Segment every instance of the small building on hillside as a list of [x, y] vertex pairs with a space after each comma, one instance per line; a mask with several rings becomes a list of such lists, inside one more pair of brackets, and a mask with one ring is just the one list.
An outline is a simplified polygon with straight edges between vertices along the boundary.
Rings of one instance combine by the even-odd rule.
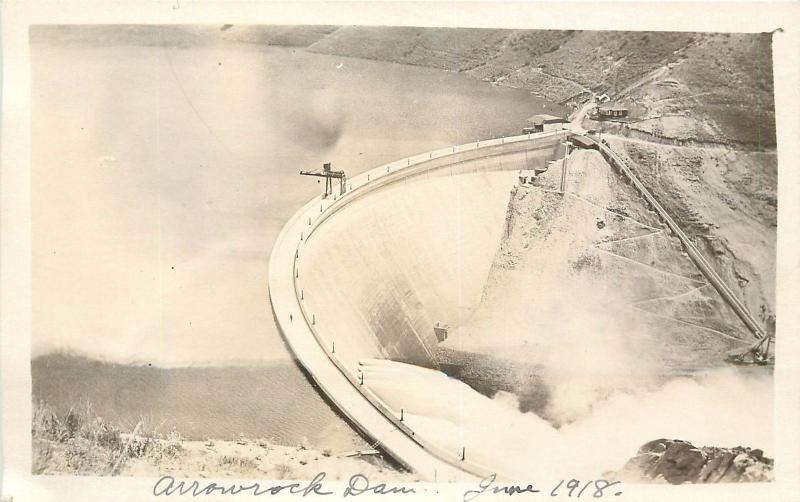
[[532, 126], [533, 132], [544, 132], [563, 129], [568, 122], [565, 118], [546, 114], [538, 114], [529, 118], [528, 121]]
[[614, 105], [599, 106], [597, 109], [597, 115], [601, 118], [624, 118], [628, 117], [629, 113], [629, 109], [625, 106], [620, 104], [612, 104]]
[[440, 343], [444, 341], [448, 338], [448, 334], [450, 326], [446, 324], [441, 324], [437, 321], [433, 329], [438, 342]]

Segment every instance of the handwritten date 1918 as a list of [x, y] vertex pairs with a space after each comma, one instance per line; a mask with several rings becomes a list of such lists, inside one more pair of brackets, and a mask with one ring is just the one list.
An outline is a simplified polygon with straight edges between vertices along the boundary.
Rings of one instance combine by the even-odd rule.
[[[575, 479], [559, 481], [548, 494], [552, 497], [560, 497], [579, 498], [584, 495], [599, 498], [609, 495], [616, 496], [622, 495], [619, 486], [615, 489], [609, 489], [615, 485], [619, 485], [619, 481], [611, 482], [603, 479], [582, 481]], [[464, 493], [463, 502], [469, 502], [483, 494], [505, 494], [509, 495], [534, 494], [544, 494], [533, 485], [502, 485], [496, 483], [496, 475], [492, 474], [480, 482], [477, 489], [469, 490]]]
[[608, 495], [621, 496], [622, 492], [618, 490], [610, 490], [606, 493], [605, 490], [620, 483], [619, 481], [611, 482], [603, 479], [583, 481], [572, 479], [566, 482], [562, 480], [551, 490], [550, 495], [553, 496], [565, 495], [572, 497], [580, 498], [588, 488], [587, 496], [589, 492], [595, 498], [599, 498]]

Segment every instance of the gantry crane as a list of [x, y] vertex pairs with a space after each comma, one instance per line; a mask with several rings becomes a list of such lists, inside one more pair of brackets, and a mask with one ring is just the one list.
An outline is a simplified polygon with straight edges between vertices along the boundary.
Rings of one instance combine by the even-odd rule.
[[346, 175], [343, 170], [335, 171], [333, 170], [330, 162], [324, 163], [321, 171], [300, 171], [301, 175], [321, 177], [325, 177], [325, 190], [323, 198], [327, 197], [333, 193], [333, 184], [332, 179], [339, 179], [340, 189], [340, 195], [343, 195], [346, 191]]

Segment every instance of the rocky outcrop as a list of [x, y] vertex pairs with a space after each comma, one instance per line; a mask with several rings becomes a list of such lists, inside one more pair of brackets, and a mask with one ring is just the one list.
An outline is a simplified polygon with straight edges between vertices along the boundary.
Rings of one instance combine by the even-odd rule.
[[679, 440], [658, 439], [647, 443], [639, 449], [637, 455], [629, 460], [622, 469], [612, 476], [618, 480], [632, 482], [665, 482], [673, 484], [694, 483], [744, 482], [764, 482], [773, 480], [773, 460], [763, 456], [763, 451], [739, 446], [733, 448], [697, 447], [688, 442]]

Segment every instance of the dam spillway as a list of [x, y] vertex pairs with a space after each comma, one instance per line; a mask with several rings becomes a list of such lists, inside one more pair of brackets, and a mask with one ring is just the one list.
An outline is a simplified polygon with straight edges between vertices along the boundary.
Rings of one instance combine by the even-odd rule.
[[319, 387], [353, 424], [402, 464], [429, 480], [454, 480], [487, 474], [492, 470], [464, 459], [464, 453], [451, 448], [443, 450], [416, 433], [401, 416], [364, 385], [363, 360], [391, 360], [436, 368], [430, 349], [437, 343], [432, 329], [436, 321], [456, 326], [476, 307], [501, 237], [510, 189], [519, 170], [540, 167], [563, 155], [566, 130], [477, 142], [430, 152], [375, 168], [350, 180], [345, 195], [315, 198], [294, 215], [279, 235], [270, 259], [269, 290], [275, 318], [290, 347]]

